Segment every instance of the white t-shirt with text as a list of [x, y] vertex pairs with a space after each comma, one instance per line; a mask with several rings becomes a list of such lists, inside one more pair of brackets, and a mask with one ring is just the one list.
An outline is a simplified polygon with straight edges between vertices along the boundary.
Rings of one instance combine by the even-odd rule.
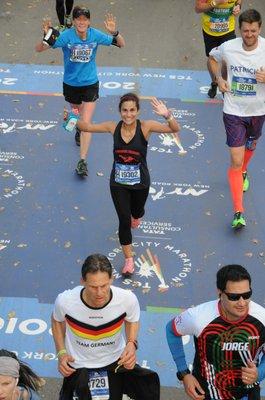
[[210, 55], [218, 62], [225, 61], [227, 68], [227, 78], [231, 91], [224, 94], [224, 104], [223, 111], [228, 114], [244, 117], [257, 116], [265, 115], [265, 83], [259, 83], [256, 79], [256, 70], [263, 68], [265, 71], [265, 39], [259, 36], [257, 48], [251, 51], [244, 50], [242, 38], [238, 38], [227, 41], [218, 47], [211, 50]]
[[73, 289], [64, 291], [63, 293], [59, 294], [55, 302], [53, 314], [54, 319], [59, 322], [66, 322], [65, 346], [68, 354], [72, 355], [75, 360], [71, 365], [75, 368], [97, 368], [106, 366], [114, 362], [119, 358], [125, 347], [125, 341], [122, 333], [122, 329], [125, 321], [132, 322], [138, 322], [140, 315], [140, 309], [138, 301], [135, 295], [130, 291], [113, 286], [111, 286], [111, 299], [103, 308], [93, 308], [87, 305], [82, 298], [81, 294], [84, 289], [83, 286], [78, 286]]

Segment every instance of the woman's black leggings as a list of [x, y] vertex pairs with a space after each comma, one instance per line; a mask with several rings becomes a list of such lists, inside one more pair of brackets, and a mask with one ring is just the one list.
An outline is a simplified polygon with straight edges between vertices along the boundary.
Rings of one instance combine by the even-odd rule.
[[136, 219], [141, 218], [144, 214], [144, 208], [148, 195], [149, 191], [149, 187], [144, 189], [135, 190], [122, 187], [114, 186], [110, 186], [111, 194], [112, 198], [119, 220], [119, 239], [121, 245], [128, 245], [132, 243], [131, 224], [131, 216]]
[[60, 25], [64, 25], [64, 19], [65, 15], [70, 15], [73, 7], [74, 0], [56, 0], [56, 9], [57, 15]]

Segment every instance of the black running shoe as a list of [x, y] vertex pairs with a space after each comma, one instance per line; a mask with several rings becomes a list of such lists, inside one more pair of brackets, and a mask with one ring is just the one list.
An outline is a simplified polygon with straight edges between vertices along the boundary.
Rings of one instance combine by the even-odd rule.
[[78, 163], [76, 169], [76, 173], [81, 177], [83, 177], [88, 176], [88, 172], [87, 165], [86, 161], [83, 159], [81, 159]]
[[64, 24], [66, 28], [71, 28], [72, 26], [72, 20], [71, 15], [65, 15], [64, 20]]
[[211, 86], [208, 92], [208, 96], [211, 98], [214, 98], [215, 97], [217, 93], [217, 89], [218, 87], [217, 83], [213, 82], [212, 81]]
[[80, 134], [81, 132], [79, 128], [76, 128], [75, 141], [77, 146], [80, 146]]

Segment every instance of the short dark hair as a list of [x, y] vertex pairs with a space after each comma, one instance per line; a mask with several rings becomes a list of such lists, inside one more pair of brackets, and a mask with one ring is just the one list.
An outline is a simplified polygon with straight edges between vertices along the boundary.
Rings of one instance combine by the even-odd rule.
[[246, 269], [243, 266], [235, 264], [230, 264], [232, 265], [227, 265], [218, 270], [216, 277], [216, 283], [217, 289], [218, 289], [223, 292], [226, 288], [226, 285], [228, 281], [237, 282], [244, 280], [248, 280], [249, 282], [250, 287], [251, 285], [251, 279], [250, 275]]
[[137, 110], [141, 109], [140, 108], [140, 100], [138, 96], [134, 93], [126, 93], [128, 94], [124, 94], [120, 99], [119, 106], [119, 111], [121, 111], [122, 104], [127, 101], [131, 101], [135, 102]]
[[93, 274], [99, 272], [106, 272], [109, 276], [111, 279], [112, 275], [112, 266], [110, 262], [106, 256], [101, 254], [93, 254], [89, 256], [88, 256], [84, 262], [82, 267], [81, 274], [84, 281], [86, 280], [86, 275], [89, 273]]
[[239, 17], [239, 28], [241, 28], [243, 22], [251, 23], [258, 22], [259, 27], [260, 27], [262, 23], [262, 19], [261, 15], [257, 10], [253, 9], [248, 9], [241, 13]]
[[90, 19], [90, 10], [84, 6], [78, 6], [78, 5], [74, 7], [72, 14], [73, 19], [80, 17], [82, 15], [86, 17], [88, 19]]

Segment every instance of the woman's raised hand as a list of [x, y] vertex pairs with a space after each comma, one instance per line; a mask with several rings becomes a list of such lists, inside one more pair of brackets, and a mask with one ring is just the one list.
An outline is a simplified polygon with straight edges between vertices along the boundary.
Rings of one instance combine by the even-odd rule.
[[163, 101], [156, 99], [158, 98], [154, 98], [151, 100], [151, 104], [153, 108], [153, 109], [156, 114], [164, 117], [167, 118], [170, 113], [170, 112], [167, 107]]

